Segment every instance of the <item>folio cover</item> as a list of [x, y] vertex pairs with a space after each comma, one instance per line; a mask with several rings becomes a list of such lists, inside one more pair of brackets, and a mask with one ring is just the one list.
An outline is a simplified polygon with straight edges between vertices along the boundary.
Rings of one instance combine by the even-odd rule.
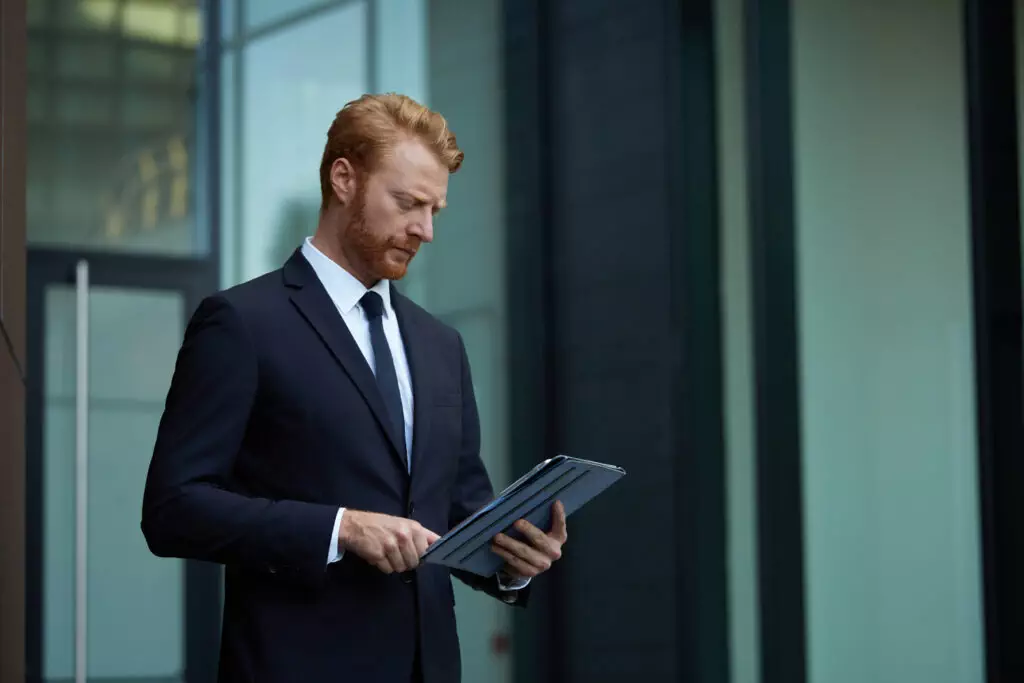
[[523, 535], [510, 527], [520, 519], [525, 519], [544, 531], [550, 530], [552, 519], [552, 504], [561, 500], [567, 517], [627, 474], [621, 467], [559, 455], [539, 464], [503, 491], [490, 503], [468, 518], [430, 546], [422, 556], [421, 561], [464, 570], [486, 577], [494, 575], [504, 564], [504, 560], [489, 549], [495, 535], [502, 532], [521, 541]]

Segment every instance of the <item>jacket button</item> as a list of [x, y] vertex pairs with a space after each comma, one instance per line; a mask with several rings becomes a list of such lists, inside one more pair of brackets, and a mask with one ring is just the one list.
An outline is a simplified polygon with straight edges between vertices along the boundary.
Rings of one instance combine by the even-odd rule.
[[406, 584], [413, 584], [413, 571], [407, 571], [402, 573], [401, 574], [401, 581]]
[[407, 505], [407, 516], [411, 516], [415, 511], [415, 507], [414, 502], [410, 501]]

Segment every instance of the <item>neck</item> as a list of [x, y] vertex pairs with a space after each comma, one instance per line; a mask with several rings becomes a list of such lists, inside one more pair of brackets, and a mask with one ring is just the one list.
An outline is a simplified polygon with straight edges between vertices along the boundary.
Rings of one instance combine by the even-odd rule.
[[322, 253], [362, 283], [368, 290], [379, 280], [368, 274], [365, 270], [357, 266], [358, 261], [349, 254], [337, 231], [331, 224], [336, 218], [331, 217], [327, 212], [320, 217], [317, 229], [311, 240], [313, 245]]

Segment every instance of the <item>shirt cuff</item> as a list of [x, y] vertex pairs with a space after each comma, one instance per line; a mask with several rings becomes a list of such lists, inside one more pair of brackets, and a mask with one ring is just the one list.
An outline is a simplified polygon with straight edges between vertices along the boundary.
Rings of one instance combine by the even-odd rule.
[[499, 589], [503, 591], [515, 591], [523, 589], [530, 583], [531, 579], [529, 578], [512, 578], [499, 571], [497, 578]]
[[344, 555], [344, 551], [339, 551], [339, 532], [342, 519], [345, 508], [339, 508], [336, 517], [328, 553], [327, 564], [335, 563], [341, 560]]

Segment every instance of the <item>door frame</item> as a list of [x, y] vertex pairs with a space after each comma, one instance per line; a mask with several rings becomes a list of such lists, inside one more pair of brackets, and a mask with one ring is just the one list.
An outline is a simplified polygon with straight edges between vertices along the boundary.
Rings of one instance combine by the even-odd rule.
[[[45, 360], [43, 351], [45, 335], [44, 312], [46, 287], [55, 284], [74, 284], [76, 264], [84, 258], [90, 266], [90, 285], [180, 292], [184, 301], [183, 327], [204, 296], [217, 289], [216, 270], [208, 260], [125, 254], [117, 254], [32, 248], [28, 250], [27, 314], [27, 340], [28, 356], [26, 390], [26, 468], [25, 491], [26, 517], [26, 547], [25, 634], [26, 682], [43, 681], [43, 642], [44, 626], [42, 614], [43, 527], [44, 490], [43, 485]], [[212, 683], [216, 678], [220, 634], [222, 573], [219, 565], [185, 560], [184, 675], [190, 683]]]

